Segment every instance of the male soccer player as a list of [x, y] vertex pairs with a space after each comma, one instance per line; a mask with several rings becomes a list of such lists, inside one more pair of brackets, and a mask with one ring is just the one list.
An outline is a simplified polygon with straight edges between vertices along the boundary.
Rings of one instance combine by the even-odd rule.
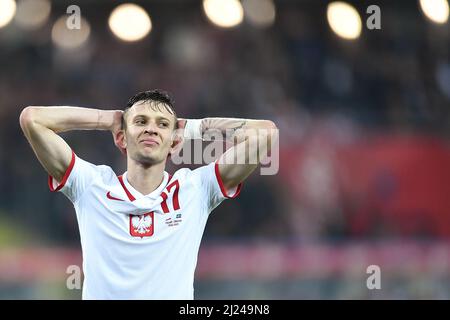
[[[252, 139], [264, 130], [277, 129], [273, 122], [265, 120], [210, 118], [193, 120], [177, 119], [171, 98], [165, 93], [157, 90], [140, 92], [130, 99], [125, 110], [104, 110], [74, 107], [25, 107], [20, 116], [20, 125], [38, 159], [49, 175], [49, 187], [51, 191], [61, 191], [71, 200], [75, 208], [80, 234], [83, 257], [83, 299], [193, 299], [194, 294], [193, 285], [199, 247], [209, 213], [225, 199], [236, 197], [240, 191], [241, 184], [258, 165], [249, 163], [231, 163], [223, 161], [228, 153], [239, 155], [246, 153], [245, 158], [266, 154], [270, 148], [269, 138], [265, 144]], [[231, 147], [216, 161], [193, 170], [183, 168], [170, 175], [165, 171], [166, 159], [182, 145], [183, 138], [176, 134], [179, 128], [183, 130], [183, 137], [191, 139], [202, 138], [202, 134], [211, 129], [223, 132], [230, 128], [237, 143]], [[127, 156], [127, 171], [118, 177], [109, 166], [92, 164], [78, 157], [58, 133], [71, 130], [90, 130], [111, 130], [116, 146]]]

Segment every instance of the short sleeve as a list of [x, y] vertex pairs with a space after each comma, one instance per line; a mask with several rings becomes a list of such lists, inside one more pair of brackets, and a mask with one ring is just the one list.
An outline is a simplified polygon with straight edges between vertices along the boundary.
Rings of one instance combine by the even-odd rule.
[[54, 192], [60, 191], [73, 202], [75, 202], [80, 198], [83, 193], [93, 182], [99, 175], [98, 168], [97, 166], [86, 161], [80, 158], [72, 151], [72, 159], [63, 177], [60, 182], [56, 181], [53, 177], [49, 175], [48, 180], [48, 184], [51, 191]]
[[201, 189], [206, 201], [208, 212], [210, 212], [220, 204], [223, 200], [227, 199], [231, 199], [237, 197], [241, 191], [242, 183], [232, 190], [227, 191], [224, 185], [219, 171], [217, 162], [214, 162], [196, 169], [192, 171], [193, 175], [197, 179], [200, 190]]

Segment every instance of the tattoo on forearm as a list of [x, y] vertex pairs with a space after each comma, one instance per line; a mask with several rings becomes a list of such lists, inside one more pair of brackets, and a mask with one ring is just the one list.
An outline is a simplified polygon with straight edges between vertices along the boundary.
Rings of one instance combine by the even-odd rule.
[[[206, 141], [213, 140], [217, 140], [217, 135], [221, 135], [221, 140], [224, 141], [236, 138], [239, 129], [243, 129], [247, 124], [247, 120], [243, 120], [241, 121], [236, 119], [218, 118], [211, 119], [206, 119], [202, 124], [203, 133], [205, 133], [202, 138]], [[214, 137], [214, 139], [211, 138]]]
[[243, 121], [241, 124], [234, 128], [230, 128], [233, 130], [234, 130], [234, 132], [240, 129], [245, 125], [246, 125], [246, 121]]

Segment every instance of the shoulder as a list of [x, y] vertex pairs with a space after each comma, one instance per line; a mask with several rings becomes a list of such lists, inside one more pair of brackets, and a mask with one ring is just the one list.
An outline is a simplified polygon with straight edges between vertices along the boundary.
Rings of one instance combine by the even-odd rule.
[[178, 179], [178, 180], [189, 181], [198, 186], [202, 184], [204, 181], [215, 177], [215, 162], [207, 164], [194, 169], [186, 168], [181, 168], [176, 171], [172, 176], [171, 180]]
[[105, 165], [97, 165], [87, 161], [77, 156], [76, 157], [74, 167], [75, 170], [77, 174], [82, 174], [80, 175], [86, 174], [88, 175], [100, 177], [106, 180], [116, 177], [116, 174], [113, 169], [109, 166]]
[[48, 181], [49, 187], [51, 191], [61, 191], [73, 202], [79, 201], [86, 192], [95, 184], [112, 184], [115, 174], [111, 167], [104, 165], [96, 165], [79, 157], [73, 153], [73, 159], [69, 167], [63, 177], [62, 181], [56, 181], [49, 175]]

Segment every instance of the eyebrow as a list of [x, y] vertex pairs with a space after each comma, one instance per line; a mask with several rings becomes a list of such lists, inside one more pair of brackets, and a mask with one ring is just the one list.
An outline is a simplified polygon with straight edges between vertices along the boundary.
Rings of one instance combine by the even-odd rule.
[[[151, 118], [146, 115], [142, 114], [138, 114], [133, 117], [133, 121], [134, 120], [140, 117], [147, 119]], [[157, 120], [165, 120], [169, 122], [170, 124], [170, 120], [167, 118], [162, 116], [158, 116], [154, 118]]]

